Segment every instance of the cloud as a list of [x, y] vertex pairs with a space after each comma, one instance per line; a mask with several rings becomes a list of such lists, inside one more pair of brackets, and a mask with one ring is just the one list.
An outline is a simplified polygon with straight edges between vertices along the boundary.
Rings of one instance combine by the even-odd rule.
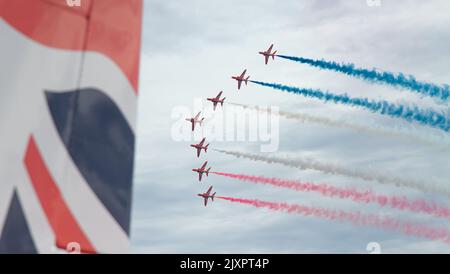
[[[200, 184], [191, 170], [207, 159], [214, 169], [319, 182], [325, 181], [338, 186], [353, 186], [363, 189], [374, 189], [383, 194], [398, 194], [398, 187], [375, 186], [362, 180], [310, 171], [300, 171], [286, 167], [235, 159], [212, 151], [197, 159], [187, 142], [174, 142], [170, 135], [172, 124], [176, 121], [170, 117], [174, 106], [186, 106], [194, 112], [193, 98], [212, 97], [221, 89], [229, 101], [246, 104], [279, 106], [282, 110], [294, 112], [299, 111], [319, 116], [397, 128], [407, 127], [425, 134], [442, 134], [433, 129], [343, 106], [323, 103], [298, 96], [267, 91], [255, 85], [250, 85], [238, 91], [229, 77], [247, 68], [253, 79], [305, 87], [327, 89], [352, 95], [415, 103], [425, 107], [434, 106], [433, 100], [380, 85], [372, 85], [356, 79], [278, 59], [266, 66], [257, 52], [273, 42], [280, 53], [354, 63], [362, 67], [373, 67], [415, 75], [418, 79], [430, 82], [444, 83], [450, 79], [448, 46], [450, 35], [446, 28], [450, 23], [447, 12], [450, 7], [448, 1], [382, 1], [381, 7], [368, 7], [365, 1], [282, 1], [201, 1], [197, 0], [179, 1], [145, 0], [136, 155], [133, 213], [131, 235], [133, 252], [244, 253], [259, 252], [282, 253], [344, 253], [348, 252], [367, 253], [366, 244], [375, 240], [381, 244], [382, 252], [448, 252], [448, 245], [375, 229], [363, 229], [347, 224], [333, 224], [323, 220], [293, 216], [216, 201], [205, 209], [196, 194], [204, 191], [211, 184], [220, 195], [288, 202], [348, 210], [358, 209], [367, 213], [381, 211], [378, 207], [328, 199], [309, 193], [296, 193], [267, 186], [246, 185], [216, 176], [209, 176]], [[434, 148], [392, 136], [374, 136], [343, 128], [334, 128], [282, 119], [280, 123], [280, 151], [351, 166], [399, 175], [406, 174], [411, 178], [425, 178], [440, 181], [450, 178], [449, 149]], [[444, 221], [394, 210], [383, 210], [383, 214], [406, 220], [440, 226], [449, 225]], [[259, 144], [244, 142], [220, 142], [209, 146], [258, 152]], [[448, 204], [447, 198], [405, 189], [401, 194]]]

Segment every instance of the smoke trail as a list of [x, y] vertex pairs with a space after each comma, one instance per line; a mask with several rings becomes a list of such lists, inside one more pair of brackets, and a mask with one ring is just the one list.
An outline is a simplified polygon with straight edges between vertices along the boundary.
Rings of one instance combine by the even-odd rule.
[[400, 178], [389, 177], [374, 171], [360, 170], [355, 170], [318, 161], [308, 158], [291, 158], [276, 156], [267, 156], [242, 152], [214, 149], [215, 151], [239, 158], [240, 157], [256, 161], [260, 161], [268, 163], [275, 163], [304, 170], [310, 169], [320, 171], [329, 174], [337, 175], [342, 175], [371, 181], [375, 181], [381, 184], [392, 185], [400, 187], [406, 187], [411, 188], [425, 192], [436, 193], [450, 197], [450, 190], [443, 188], [436, 184], [423, 184], [417, 181]]
[[438, 98], [444, 101], [450, 97], [450, 87], [447, 85], [438, 85], [431, 83], [417, 81], [414, 76], [410, 75], [405, 76], [403, 73], [396, 74], [389, 72], [380, 72], [374, 69], [355, 68], [355, 65], [351, 63], [339, 63], [331, 61], [309, 59], [307, 58], [281, 55], [277, 55], [278, 57], [306, 64], [323, 69], [331, 70], [368, 81], [391, 85], [391, 86], [405, 88], [420, 94]]
[[346, 199], [350, 199], [356, 202], [363, 203], [375, 203], [382, 207], [386, 206], [397, 209], [410, 211], [416, 213], [424, 213], [426, 214], [450, 219], [450, 208], [426, 201], [422, 199], [418, 199], [411, 201], [406, 196], [392, 196], [380, 195], [370, 191], [359, 192], [353, 188], [345, 188], [335, 187], [331, 185], [322, 183], [320, 184], [308, 182], [303, 182], [295, 180], [287, 180], [275, 178], [269, 178], [260, 176], [256, 176], [218, 172], [213, 172], [214, 174], [226, 177], [258, 184], [268, 184], [273, 186], [285, 188], [301, 192], [315, 192], [327, 197]]
[[[412, 140], [419, 142], [426, 143], [434, 145], [443, 145], [443, 140], [438, 140], [434, 138], [430, 139], [432, 137], [418, 136], [401, 129], [390, 129], [378, 127], [368, 126], [353, 123], [349, 122], [331, 119], [303, 113], [297, 113], [282, 111], [278, 111], [278, 114], [283, 117], [289, 119], [299, 121], [303, 123], [308, 122], [318, 124], [339, 128], [347, 128], [352, 129], [356, 131], [371, 134], [384, 135], [388, 135], [396, 137], [400, 137]], [[259, 111], [264, 111], [269, 112], [270, 110], [262, 107], [243, 104], [228, 102], [227, 104], [241, 107], [245, 109], [253, 109]]]
[[410, 107], [403, 105], [394, 104], [383, 100], [379, 101], [370, 100], [366, 98], [350, 98], [347, 94], [339, 95], [319, 90], [293, 87], [279, 84], [248, 80], [251, 82], [260, 85], [283, 91], [302, 95], [306, 97], [316, 98], [326, 102], [332, 101], [332, 102], [361, 107], [365, 108], [373, 112], [391, 116], [391, 117], [404, 119], [410, 122], [415, 121], [425, 125], [436, 127], [447, 132], [450, 128], [449, 122], [444, 114], [434, 111], [430, 109], [426, 110], [421, 110], [416, 106]]
[[311, 216], [334, 221], [344, 222], [348, 222], [358, 226], [371, 226], [383, 229], [392, 230], [400, 232], [410, 236], [414, 236], [424, 238], [431, 240], [440, 240], [447, 244], [450, 244], [450, 232], [443, 228], [439, 229], [423, 225], [415, 224], [407, 222], [402, 222], [389, 217], [385, 217], [374, 214], [369, 214], [365, 215], [358, 212], [352, 212], [316, 207], [310, 207], [297, 204], [292, 204], [275, 202], [263, 201], [255, 199], [247, 199], [218, 196], [216, 198], [232, 202], [250, 205], [259, 208], [267, 208], [275, 211], [279, 211], [306, 216]]

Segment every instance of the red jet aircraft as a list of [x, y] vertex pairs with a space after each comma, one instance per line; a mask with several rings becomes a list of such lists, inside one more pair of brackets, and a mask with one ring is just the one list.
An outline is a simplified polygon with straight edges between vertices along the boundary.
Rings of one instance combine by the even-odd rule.
[[220, 103], [222, 107], [223, 106], [224, 100], [227, 98], [225, 97], [221, 99], [220, 98], [221, 94], [222, 96], [223, 91], [221, 91], [216, 97], [212, 98], [207, 98], [207, 100], [213, 102], [213, 110], [215, 110], [218, 103]]
[[267, 51], [259, 52], [259, 54], [263, 55], [265, 58], [265, 63], [267, 66], [269, 58], [270, 57], [272, 57], [273, 61], [275, 56], [277, 52], [278, 51], [274, 51], [272, 54], [271, 51], [273, 47], [273, 44], [271, 44]]
[[241, 86], [241, 82], [244, 81], [247, 86], [248, 79], [251, 77], [249, 75], [246, 79], [245, 76], [245, 74], [247, 70], [245, 69], [240, 76], [232, 76], [232, 79], [234, 79], [238, 81], [238, 90], [239, 90]]
[[186, 118], [185, 120], [191, 123], [192, 125], [192, 130], [193, 132], [195, 128], [195, 124], [198, 123], [201, 127], [201, 123], [202, 123], [204, 119], [203, 117], [200, 121], [199, 118], [201, 112], [199, 112], [195, 117], [191, 118]]
[[201, 150], [203, 149], [205, 152], [206, 154], [209, 144], [205, 145], [207, 146], [203, 146], [204, 143], [206, 138], [204, 138], [199, 142], [201, 143], [196, 144], [192, 144], [189, 146], [196, 148], [197, 152], [197, 157], [201, 156], [200, 155]]
[[211, 168], [210, 166], [207, 170], [206, 167], [206, 166], [208, 162], [206, 161], [201, 167], [196, 169], [192, 169], [192, 171], [197, 172], [199, 175], [199, 181], [201, 181], [203, 173], [205, 173], [207, 177], [209, 173], [209, 172]]
[[204, 198], [204, 205], [207, 206], [208, 198], [210, 198], [213, 203], [214, 199], [216, 192], [215, 192], [212, 194], [210, 194], [212, 190], [212, 186], [210, 186], [206, 193], [197, 194], [197, 195], [203, 198]]

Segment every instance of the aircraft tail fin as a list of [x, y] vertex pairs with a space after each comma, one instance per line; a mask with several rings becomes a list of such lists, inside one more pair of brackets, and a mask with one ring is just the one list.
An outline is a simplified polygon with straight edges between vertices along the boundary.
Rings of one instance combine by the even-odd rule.
[[[0, 76], [0, 114], [1, 142], [0, 159], [0, 253], [128, 253], [130, 243], [130, 223], [132, 219], [134, 158], [136, 145], [136, 124], [134, 119], [139, 96], [138, 86], [143, 5], [144, 0], [112, 1], [70, 1], [54, 0], [16, 1], [0, 0], [0, 48], [0, 72], [8, 68], [9, 77]], [[19, 114], [7, 105], [15, 102], [20, 106], [29, 106]], [[123, 41], [127, 42], [119, 49], [109, 41]], [[15, 114], [19, 116], [16, 122], [3, 119]], [[92, 68], [102, 68], [102, 77], [95, 77], [97, 72]], [[51, 65], [40, 64], [39, 60], [54, 60]], [[33, 119], [25, 122], [20, 118], [34, 115]], [[8, 155], [15, 155], [7, 164], [3, 164]], [[39, 71], [39, 76], [25, 73], [29, 71]], [[75, 2], [82, 3], [79, 7], [68, 7]], [[10, 133], [4, 132], [3, 128], [10, 128]], [[54, 73], [55, 69], [59, 72], [56, 79]], [[35, 123], [39, 124], [39, 129], [33, 127]], [[58, 85], [53, 84], [58, 78]]]

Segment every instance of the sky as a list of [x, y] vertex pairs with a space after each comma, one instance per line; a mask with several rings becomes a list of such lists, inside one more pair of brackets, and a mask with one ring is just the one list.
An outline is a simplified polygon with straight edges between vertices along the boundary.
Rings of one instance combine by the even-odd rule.
[[[403, 195], [413, 198], [422, 198], [449, 206], [448, 197], [342, 176], [237, 158], [211, 150], [197, 158], [189, 145], [206, 136], [211, 148], [243, 151], [268, 155], [289, 155], [293, 157], [306, 157], [356, 170], [370, 170], [388, 176], [419, 181], [424, 184], [435, 184], [446, 187], [450, 178], [450, 135], [440, 130], [372, 113], [362, 109], [319, 101], [277, 91], [250, 83], [239, 90], [231, 77], [247, 69], [252, 79], [301, 87], [318, 88], [352, 96], [406, 103], [448, 111], [448, 105], [409, 91], [377, 84], [278, 58], [264, 65], [263, 57], [257, 53], [273, 43], [280, 54], [354, 63], [358, 66], [414, 75], [419, 80], [436, 83], [450, 83], [449, 17], [450, 1], [393, 0], [370, 1], [307, 0], [209, 1], [192, 0], [180, 1], [144, 0], [144, 11], [139, 95], [138, 118], [131, 232], [132, 252], [141, 253], [367, 253], [367, 243], [377, 242], [383, 253], [449, 253], [450, 246], [441, 242], [405, 235], [399, 232], [278, 212], [217, 200], [205, 207], [196, 195], [212, 185], [219, 195], [275, 201], [378, 214], [406, 221], [448, 228], [449, 221], [439, 218], [340, 199], [324, 197], [314, 193], [301, 193], [266, 185], [251, 184], [210, 174], [200, 182], [191, 170], [207, 160], [212, 170], [325, 183], [337, 186], [349, 186], [388, 195]], [[269, 151], [262, 151], [263, 145], [269, 142], [264, 136], [264, 115], [241, 126], [234, 123], [245, 117], [237, 108], [226, 104], [214, 112], [204, 98], [214, 96], [223, 90], [227, 102], [271, 107], [276, 110], [307, 114], [376, 127], [401, 130], [438, 141], [440, 145], [420, 142], [413, 138], [383, 134], [369, 134], [349, 129], [307, 123], [271, 116], [270, 138], [276, 145]], [[239, 140], [220, 137], [217, 130], [232, 133], [236, 126], [237, 131], [251, 129], [260, 138]], [[205, 125], [190, 135], [190, 124], [183, 119], [199, 111], [206, 115]], [[237, 111], [239, 119], [229, 120]]]

